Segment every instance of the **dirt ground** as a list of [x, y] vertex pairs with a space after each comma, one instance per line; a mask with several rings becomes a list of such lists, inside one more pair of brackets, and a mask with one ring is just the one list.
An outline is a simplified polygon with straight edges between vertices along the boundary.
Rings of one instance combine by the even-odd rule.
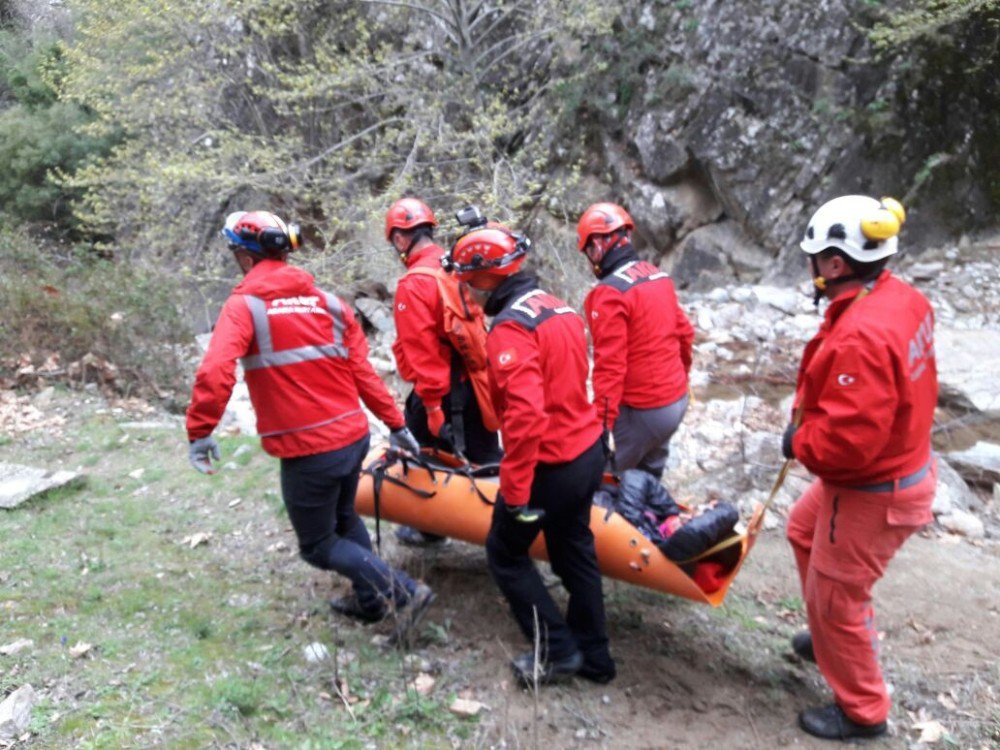
[[[829, 747], [829, 743], [813, 739], [796, 729], [796, 714], [801, 709], [829, 701], [829, 695], [815, 667], [797, 660], [787, 645], [789, 636], [805, 624], [791, 553], [780, 532], [765, 533], [751, 555], [724, 607], [714, 610], [607, 580], [610, 636], [620, 675], [611, 685], [597, 686], [578, 679], [566, 686], [543, 688], [539, 698], [512, 687], [505, 663], [523, 644], [486, 572], [481, 549], [457, 543], [438, 553], [400, 553], [417, 572], [422, 572], [441, 594], [431, 620], [449, 621], [453, 649], [482, 653], [463, 680], [492, 711], [483, 723], [491, 726], [489, 737], [510, 747], [544, 747], [699, 748], [723, 743], [734, 748]], [[866, 743], [871, 748], [907, 747], [921, 736], [912, 726], [922, 721], [940, 721], [949, 735], [936, 746], [971, 748], [999, 746], [997, 685], [1000, 672], [1000, 568], [995, 547], [988, 550], [937, 538], [914, 537], [903, 549], [876, 590], [876, 609], [887, 679], [895, 688], [890, 737]]]

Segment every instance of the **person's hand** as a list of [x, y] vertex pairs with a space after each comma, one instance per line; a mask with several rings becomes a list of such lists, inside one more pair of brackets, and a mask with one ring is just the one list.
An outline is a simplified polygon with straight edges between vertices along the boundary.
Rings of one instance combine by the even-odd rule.
[[407, 452], [416, 455], [420, 454], [420, 447], [418, 442], [410, 430], [404, 426], [390, 432], [389, 443], [391, 448]]
[[787, 459], [794, 459], [795, 457], [793, 446], [793, 439], [798, 427], [794, 424], [789, 424], [786, 428], [782, 437], [782, 443], [781, 447], [783, 456]]
[[215, 438], [210, 435], [190, 442], [189, 447], [189, 460], [192, 466], [198, 471], [204, 474], [212, 474], [216, 473], [216, 469], [212, 465], [211, 460], [219, 461], [221, 458], [220, 450]]
[[509, 505], [499, 492], [496, 501], [503, 504], [503, 508], [511, 519], [518, 523], [531, 524], [540, 522], [545, 517], [545, 511], [542, 509], [530, 507], [527, 503], [519, 505]]
[[425, 407], [427, 414], [427, 425], [429, 430], [434, 437], [441, 437], [441, 432], [445, 422], [445, 416], [440, 402], [434, 403], [429, 403], [425, 402]]

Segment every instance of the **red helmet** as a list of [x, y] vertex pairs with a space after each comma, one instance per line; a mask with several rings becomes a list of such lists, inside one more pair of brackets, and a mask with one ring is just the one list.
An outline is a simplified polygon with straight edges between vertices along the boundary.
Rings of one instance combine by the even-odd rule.
[[294, 224], [287, 224], [275, 214], [265, 211], [257, 211], [245, 212], [241, 211], [228, 214], [222, 233], [229, 243], [231, 249], [244, 249], [261, 256], [269, 256], [279, 255], [299, 248], [301, 244], [299, 227]]
[[455, 273], [458, 280], [466, 282], [482, 275], [497, 277], [510, 276], [519, 270], [532, 243], [525, 237], [513, 232], [501, 224], [491, 222], [483, 227], [474, 229], [459, 238], [453, 247], [446, 261], [446, 268]]
[[410, 230], [422, 225], [437, 226], [438, 223], [431, 209], [423, 202], [414, 198], [404, 198], [394, 202], [386, 214], [385, 225], [385, 235], [387, 240], [391, 240], [393, 230]]
[[587, 208], [579, 219], [577, 228], [578, 242], [578, 250], [583, 251], [592, 235], [606, 235], [623, 228], [630, 231], [634, 229], [634, 223], [631, 217], [622, 207], [612, 203], [603, 202], [594, 204]]

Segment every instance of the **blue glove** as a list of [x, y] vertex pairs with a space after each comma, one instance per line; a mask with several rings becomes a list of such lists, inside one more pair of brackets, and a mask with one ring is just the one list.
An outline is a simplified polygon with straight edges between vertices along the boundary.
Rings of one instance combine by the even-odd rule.
[[391, 448], [407, 452], [416, 455], [420, 455], [420, 445], [410, 430], [406, 426], [390, 431], [389, 444]]
[[192, 466], [198, 471], [204, 474], [214, 474], [216, 470], [211, 463], [211, 458], [218, 462], [221, 458], [220, 448], [214, 438], [210, 435], [190, 442], [189, 449], [189, 460]]

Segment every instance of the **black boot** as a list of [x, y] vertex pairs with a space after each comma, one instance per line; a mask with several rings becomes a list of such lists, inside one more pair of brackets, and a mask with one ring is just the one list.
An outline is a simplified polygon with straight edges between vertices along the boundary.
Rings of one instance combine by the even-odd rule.
[[[537, 666], [537, 684], [548, 684], [567, 679], [578, 673], [584, 665], [584, 659], [582, 653], [577, 651], [569, 656], [559, 659], [546, 661]], [[536, 678], [536, 664], [533, 652], [527, 652], [513, 659], [511, 665], [517, 679], [526, 687], [532, 687]]]
[[887, 726], [885, 721], [871, 725], [859, 724], [848, 718], [841, 708], [835, 704], [803, 710], [799, 715], [799, 725], [805, 732], [820, 738], [846, 740], [854, 738], [868, 738], [880, 736], [886, 732]]
[[793, 636], [791, 642], [794, 653], [804, 660], [810, 662], [815, 663], [816, 661], [811, 634], [809, 631], [801, 631]]
[[410, 598], [405, 605], [398, 609], [396, 624], [389, 638], [389, 645], [398, 645], [409, 646], [414, 632], [422, 620], [428, 607], [435, 601], [436, 595], [427, 584], [419, 583]]
[[407, 526], [401, 526], [396, 531], [396, 537], [399, 542], [405, 546], [421, 548], [436, 547], [443, 546], [447, 541], [447, 537], [437, 535], [421, 531], [415, 528]]
[[367, 623], [374, 623], [379, 622], [386, 617], [388, 610], [384, 606], [376, 610], [367, 610], [362, 607], [359, 602], [356, 595], [352, 594], [334, 598], [330, 600], [331, 609], [336, 612], [361, 621]]

